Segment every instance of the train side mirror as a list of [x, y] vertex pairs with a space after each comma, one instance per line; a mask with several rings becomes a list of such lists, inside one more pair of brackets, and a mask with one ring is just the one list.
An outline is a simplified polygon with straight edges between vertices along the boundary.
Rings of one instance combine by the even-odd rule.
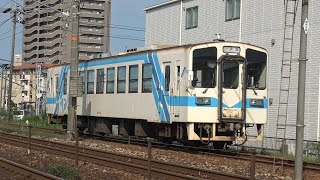
[[269, 98], [269, 105], [270, 107], [273, 103], [273, 98]]

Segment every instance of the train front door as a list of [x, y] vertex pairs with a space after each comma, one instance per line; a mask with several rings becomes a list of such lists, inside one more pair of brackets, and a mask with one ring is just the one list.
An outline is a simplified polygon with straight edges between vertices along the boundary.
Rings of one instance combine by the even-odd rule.
[[241, 122], [245, 120], [246, 110], [246, 83], [245, 70], [246, 62], [244, 58], [237, 56], [233, 56], [228, 55], [220, 57], [219, 79], [220, 81], [219, 86], [218, 111], [219, 117], [218, 115], [220, 121], [235, 122]]

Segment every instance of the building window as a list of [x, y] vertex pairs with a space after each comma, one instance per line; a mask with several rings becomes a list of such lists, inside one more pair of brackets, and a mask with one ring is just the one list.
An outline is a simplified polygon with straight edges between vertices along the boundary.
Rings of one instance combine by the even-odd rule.
[[125, 93], [126, 87], [126, 67], [124, 66], [120, 67], [118, 67], [117, 85], [117, 92], [120, 93]]
[[111, 68], [107, 68], [107, 81], [106, 85], [107, 85], [106, 89], [107, 93], [114, 93], [114, 84], [115, 72], [115, 68], [113, 67]]
[[85, 94], [85, 71], [80, 71], [79, 74], [80, 77], [82, 77], [82, 93]]
[[152, 64], [143, 64], [142, 69], [142, 91], [143, 93], [152, 92]]
[[67, 73], [64, 73], [64, 77], [63, 82], [64, 80], [63, 85], [63, 94], [67, 94]]
[[197, 7], [188, 8], [186, 11], [186, 29], [196, 28], [198, 25], [198, 7], [196, 6]]
[[138, 71], [139, 73], [138, 65], [132, 65], [130, 66], [129, 67], [129, 92], [132, 93], [137, 93], [138, 91]]
[[94, 92], [94, 70], [88, 70], [87, 73], [87, 94], [93, 94]]
[[239, 0], [226, 0], [226, 21], [230, 21], [232, 20], [239, 19], [240, 17], [240, 5], [241, 1]]
[[98, 69], [97, 72], [97, 81], [96, 90], [96, 94], [102, 94], [104, 91], [104, 69]]

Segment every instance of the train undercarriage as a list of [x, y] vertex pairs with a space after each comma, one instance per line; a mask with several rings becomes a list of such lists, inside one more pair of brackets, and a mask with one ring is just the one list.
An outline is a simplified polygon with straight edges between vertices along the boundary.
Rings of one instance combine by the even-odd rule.
[[[227, 145], [233, 144], [236, 141], [242, 143], [248, 140], [246, 136], [246, 127], [239, 123], [221, 123], [217, 124], [211, 123], [178, 123], [176, 122], [171, 124], [153, 123], [148, 122], [145, 120], [130, 119], [108, 118], [94, 117], [78, 116], [78, 121], [77, 125], [80, 132], [84, 132], [95, 135], [111, 135], [127, 137], [131, 136], [140, 137], [147, 137], [168, 143], [176, 142], [187, 145], [198, 146], [211, 145], [215, 148], [219, 149], [223, 148]], [[66, 130], [67, 127], [67, 116], [53, 118], [49, 114], [49, 123], [61, 123]], [[263, 138], [263, 125], [257, 125], [257, 137], [250, 140], [259, 140]]]

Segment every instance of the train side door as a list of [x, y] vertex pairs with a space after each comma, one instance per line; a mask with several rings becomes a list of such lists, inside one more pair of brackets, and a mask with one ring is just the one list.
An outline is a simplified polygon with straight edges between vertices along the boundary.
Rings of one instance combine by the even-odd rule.
[[177, 60], [176, 62], [175, 71], [175, 79], [173, 85], [173, 115], [175, 119], [179, 119], [180, 115], [180, 92], [181, 74], [181, 60]]
[[228, 56], [223, 56], [220, 61], [220, 70], [219, 75], [220, 79], [219, 88], [219, 105], [218, 103], [219, 119], [220, 121], [241, 122], [245, 120], [246, 108], [246, 103], [245, 70], [245, 61], [243, 58], [235, 56], [236, 57]]
[[161, 105], [160, 106], [162, 109], [162, 111], [160, 111], [160, 117], [162, 122], [170, 123], [172, 119], [171, 117], [173, 112], [173, 86], [172, 79], [173, 74], [172, 70], [172, 66], [171, 62], [167, 62], [163, 63], [163, 70], [164, 74], [162, 93], [163, 91], [163, 97], [160, 97], [160, 101]]

